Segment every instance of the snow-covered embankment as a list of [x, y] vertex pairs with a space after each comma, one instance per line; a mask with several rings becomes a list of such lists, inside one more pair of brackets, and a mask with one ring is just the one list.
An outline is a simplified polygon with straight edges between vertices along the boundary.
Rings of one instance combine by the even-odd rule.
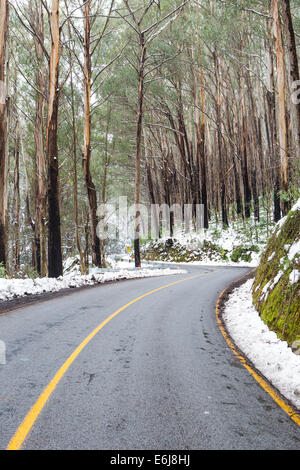
[[69, 288], [76, 288], [91, 285], [101, 284], [107, 282], [129, 279], [136, 279], [148, 277], [153, 277], [180, 274], [185, 274], [187, 271], [180, 269], [156, 269], [142, 268], [137, 270], [130, 270], [122, 269], [115, 271], [99, 273], [95, 273], [83, 276], [75, 273], [63, 276], [57, 279], [51, 278], [23, 279], [0, 279], [0, 301], [10, 300], [26, 296], [58, 291]]

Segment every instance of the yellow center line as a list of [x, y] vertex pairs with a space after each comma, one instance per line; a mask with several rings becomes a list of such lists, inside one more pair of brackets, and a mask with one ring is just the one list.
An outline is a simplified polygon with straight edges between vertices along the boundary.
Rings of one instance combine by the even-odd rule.
[[259, 384], [272, 398], [289, 416], [299, 427], [300, 425], [300, 416], [289, 404], [285, 402], [273, 388], [273, 387], [264, 380], [248, 363], [245, 357], [240, 353], [232, 342], [227, 332], [224, 327], [222, 319], [221, 308], [221, 303], [224, 295], [228, 288], [225, 288], [223, 292], [220, 295], [217, 303], [216, 310], [217, 321], [220, 329], [228, 345], [233, 352], [241, 363], [248, 371]]
[[44, 407], [57, 386], [72, 364], [81, 352], [100, 330], [121, 312], [140, 300], [150, 295], [172, 286], [206, 275], [207, 273], [195, 275], [163, 286], [144, 294], [128, 303], [116, 311], [102, 322], [74, 351], [58, 371], [42, 393], [36, 402], [30, 410], [19, 427], [7, 446], [7, 450], [19, 450], [32, 428]]

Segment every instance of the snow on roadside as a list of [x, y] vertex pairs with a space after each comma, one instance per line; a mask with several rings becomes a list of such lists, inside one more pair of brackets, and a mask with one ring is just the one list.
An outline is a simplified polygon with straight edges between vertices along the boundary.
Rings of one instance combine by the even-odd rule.
[[234, 290], [226, 303], [223, 317], [228, 331], [235, 343], [245, 354], [262, 374], [289, 400], [300, 410], [300, 355], [294, 354], [286, 342], [279, 339], [275, 332], [270, 331], [266, 324], [262, 321], [258, 313], [252, 303], [252, 292], [253, 280], [249, 280], [240, 287]]
[[182, 269], [172, 269], [168, 268], [164, 269], [152, 269], [143, 268], [133, 271], [129, 271], [125, 269], [117, 271], [91, 274], [84, 276], [76, 274], [66, 275], [57, 279], [51, 278], [23, 279], [4, 279], [0, 278], [0, 301], [9, 300], [30, 295], [40, 294], [50, 292], [56, 292], [68, 288], [75, 288], [90, 285], [101, 284], [107, 282], [128, 279], [133, 279], [171, 275], [188, 273], [187, 271]]
[[203, 257], [202, 261], [185, 261], [181, 262], [173, 261], [151, 261], [151, 264], [155, 265], [155, 263], [163, 265], [163, 264], [181, 266], [187, 265], [190, 266], [218, 267], [236, 267], [240, 268], [241, 267], [256, 268], [259, 264], [261, 255], [259, 254], [253, 253], [252, 261], [250, 262], [238, 261], [240, 262], [226, 261], [221, 260], [215, 261], [217, 260], [211, 260], [207, 257]]
[[215, 267], [219, 266], [230, 267], [245, 267], [254, 268], [258, 266], [260, 262], [261, 254], [262, 253], [256, 254], [258, 253], [252, 253], [251, 255], [252, 259], [248, 262], [244, 261], [240, 261], [236, 262], [232, 261], [225, 261], [221, 260], [217, 261], [210, 260], [208, 257], [204, 257], [202, 261], [194, 261], [188, 262], [189, 265], [200, 266], [202, 265]]

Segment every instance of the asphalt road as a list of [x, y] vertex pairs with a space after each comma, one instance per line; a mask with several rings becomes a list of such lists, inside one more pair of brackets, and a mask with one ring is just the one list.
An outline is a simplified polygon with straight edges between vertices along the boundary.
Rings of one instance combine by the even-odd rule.
[[215, 310], [216, 301], [223, 288], [248, 270], [240, 268], [189, 267], [187, 275], [131, 280], [78, 291], [70, 295], [49, 300], [0, 316], [0, 340], [5, 341], [7, 349], [7, 364], [0, 366], [0, 448], [5, 449], [26, 415], [65, 361], [90, 333], [109, 316], [126, 304], [148, 292], [193, 275], [200, 276], [155, 292], [128, 306], [101, 329], [85, 347], [64, 374], [33, 424], [21, 448], [26, 449], [106, 449], [113, 450], [138, 449], [180, 450], [189, 449], [300, 449], [300, 429], [259, 385], [239, 362], [228, 347], [217, 325]]

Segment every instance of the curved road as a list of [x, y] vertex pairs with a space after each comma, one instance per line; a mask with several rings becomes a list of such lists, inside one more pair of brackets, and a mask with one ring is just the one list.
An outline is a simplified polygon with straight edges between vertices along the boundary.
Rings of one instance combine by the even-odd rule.
[[[215, 310], [217, 298], [226, 285], [248, 271], [241, 268], [188, 267], [189, 274], [127, 281], [77, 291], [71, 295], [55, 298], [0, 316], [0, 338], [7, 345], [7, 364], [0, 366], [0, 448], [5, 449], [26, 415], [62, 365], [84, 339], [110, 315], [133, 300], [151, 291], [156, 291], [132, 304], [118, 314], [94, 336], [66, 371], [36, 419], [31, 418], [31, 427], [22, 444], [22, 449], [77, 449], [142, 450], [146, 449], [173, 450], [198, 449], [300, 449], [299, 428], [258, 384], [237, 360], [227, 345], [217, 325]], [[192, 279], [158, 290], [161, 287], [195, 275]]]

